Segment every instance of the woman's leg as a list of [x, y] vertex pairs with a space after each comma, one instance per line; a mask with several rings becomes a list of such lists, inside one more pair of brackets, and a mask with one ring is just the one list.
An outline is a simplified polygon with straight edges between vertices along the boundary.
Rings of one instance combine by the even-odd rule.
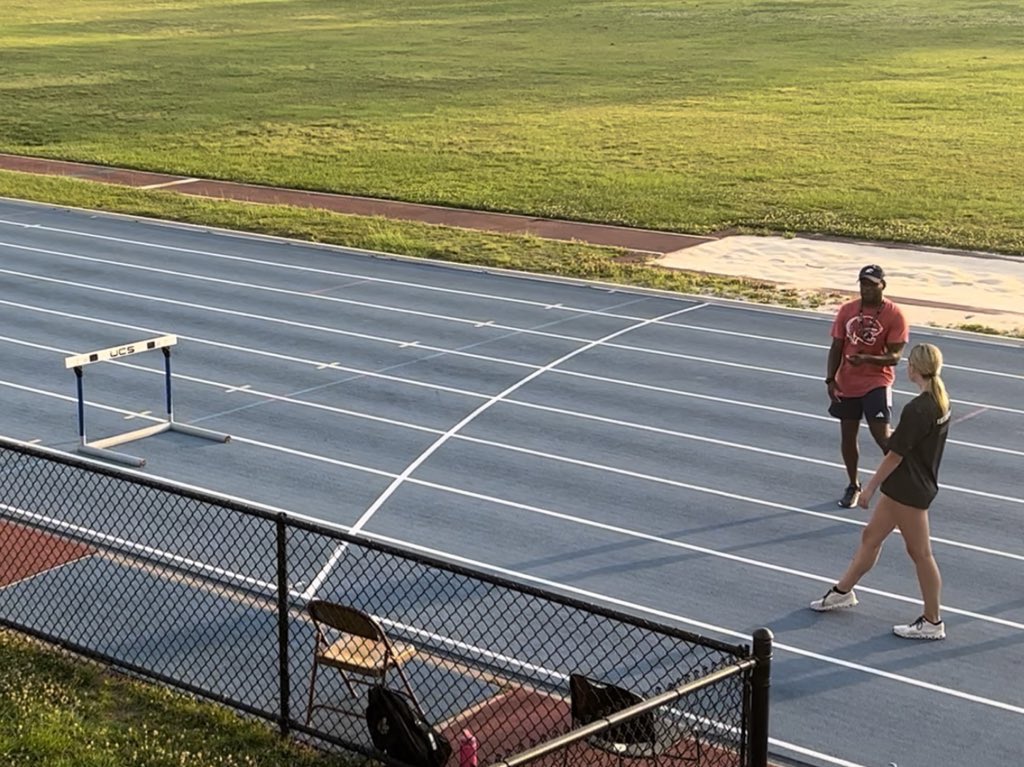
[[899, 528], [904, 538], [907, 551], [914, 564], [924, 604], [924, 618], [933, 623], [938, 623], [941, 619], [940, 613], [941, 591], [941, 576], [930, 545], [930, 528], [927, 510], [918, 509], [895, 502], [883, 496], [883, 500], [891, 505]]
[[890, 506], [886, 502], [890, 500], [882, 494], [868, 523], [862, 532], [860, 545], [847, 570], [837, 584], [837, 588], [843, 592], [849, 592], [859, 581], [877, 562], [883, 543], [896, 526], [897, 522]]

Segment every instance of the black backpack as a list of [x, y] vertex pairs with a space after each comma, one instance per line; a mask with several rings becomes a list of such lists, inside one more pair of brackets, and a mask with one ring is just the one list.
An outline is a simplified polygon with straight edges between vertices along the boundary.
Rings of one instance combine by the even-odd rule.
[[394, 690], [377, 685], [370, 688], [366, 713], [367, 722], [374, 746], [387, 755], [412, 767], [443, 767], [453, 751], [446, 739], [418, 714], [405, 695]]

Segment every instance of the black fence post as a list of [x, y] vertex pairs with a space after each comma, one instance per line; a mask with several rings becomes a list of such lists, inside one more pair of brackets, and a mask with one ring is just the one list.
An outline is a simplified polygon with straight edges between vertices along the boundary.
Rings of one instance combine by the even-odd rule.
[[290, 729], [290, 683], [289, 660], [289, 606], [287, 578], [287, 537], [286, 514], [278, 514], [276, 519], [277, 567], [277, 598], [279, 654], [279, 682], [280, 706], [279, 725], [282, 736], [288, 736]]
[[757, 662], [751, 676], [751, 719], [748, 732], [750, 761], [751, 767], [768, 767], [769, 715], [769, 699], [771, 664], [773, 652], [773, 634], [768, 628], [758, 628], [753, 634], [753, 653]]

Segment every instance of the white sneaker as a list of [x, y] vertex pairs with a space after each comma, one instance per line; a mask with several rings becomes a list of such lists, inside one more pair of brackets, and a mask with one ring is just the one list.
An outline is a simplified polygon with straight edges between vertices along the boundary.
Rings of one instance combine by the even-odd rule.
[[893, 633], [902, 638], [915, 639], [941, 640], [945, 638], [945, 633], [944, 622], [932, 623], [921, 616], [912, 623], [903, 625], [895, 625], [893, 628]]
[[855, 593], [852, 589], [846, 593], [841, 593], [832, 586], [823, 597], [810, 603], [810, 609], [821, 612], [854, 607], [859, 603]]

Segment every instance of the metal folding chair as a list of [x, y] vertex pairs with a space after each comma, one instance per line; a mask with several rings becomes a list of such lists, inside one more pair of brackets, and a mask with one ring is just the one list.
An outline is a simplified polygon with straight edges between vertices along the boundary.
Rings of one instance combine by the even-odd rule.
[[312, 600], [307, 608], [316, 630], [306, 721], [308, 726], [314, 709], [323, 708], [362, 717], [365, 711], [324, 703], [316, 703], [315, 698], [318, 670], [321, 665], [336, 669], [340, 674], [352, 699], [359, 699], [354, 684], [369, 686], [386, 684], [389, 673], [393, 670], [397, 672], [410, 699], [422, 717], [422, 711], [402, 667], [404, 663], [415, 655], [415, 648], [392, 643], [377, 620], [369, 614], [355, 608], [322, 600]]

